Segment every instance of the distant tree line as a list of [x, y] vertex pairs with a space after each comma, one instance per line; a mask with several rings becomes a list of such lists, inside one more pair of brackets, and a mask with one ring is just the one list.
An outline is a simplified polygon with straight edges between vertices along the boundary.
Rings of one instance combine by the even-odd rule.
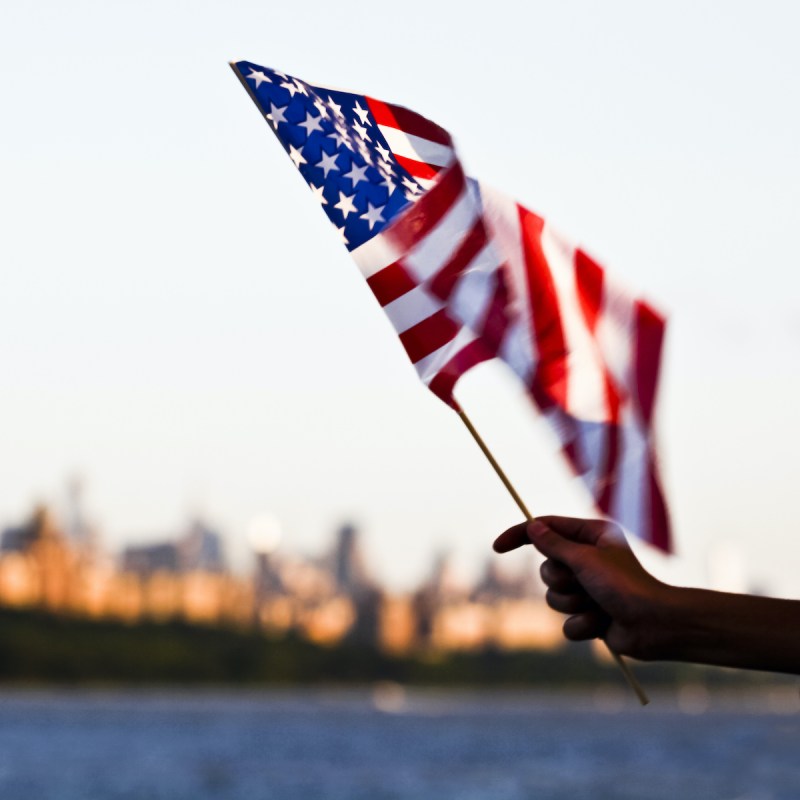
[[[362, 684], [379, 681], [393, 681], [408, 685], [499, 687], [571, 687], [621, 683], [614, 665], [598, 662], [588, 646], [571, 645], [556, 651], [503, 651], [488, 649], [480, 652], [394, 657], [373, 647], [351, 644], [323, 647], [293, 635], [271, 636], [255, 630], [201, 626], [178, 622], [125, 624], [30, 611], [0, 609], [0, 681], [7, 684], [118, 684], [299, 685]], [[698, 682], [710, 685], [757, 683], [763, 679], [757, 674], [680, 665], [637, 665], [637, 671], [648, 686]]]

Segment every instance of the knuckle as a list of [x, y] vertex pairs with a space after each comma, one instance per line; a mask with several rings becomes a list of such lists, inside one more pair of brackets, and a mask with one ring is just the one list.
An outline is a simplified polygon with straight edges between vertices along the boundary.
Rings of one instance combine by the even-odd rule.
[[587, 598], [583, 595], [565, 592], [560, 591], [556, 589], [549, 589], [546, 594], [546, 600], [549, 606], [555, 610], [564, 613], [569, 613], [573, 614], [581, 611], [586, 610], [586, 606]]
[[556, 571], [553, 562], [548, 559], [541, 564], [539, 570], [542, 581], [549, 586], [556, 580]]
[[564, 623], [562, 628], [565, 637], [571, 641], [580, 641], [584, 639], [583, 630], [583, 626], [580, 617], [576, 615], [568, 618]]
[[552, 589], [548, 589], [545, 594], [545, 599], [549, 607], [555, 610], [560, 610], [558, 607], [558, 601], [557, 597], [555, 593]]
[[575, 614], [567, 619], [563, 626], [563, 631], [566, 638], [572, 641], [582, 641], [597, 638], [603, 635], [604, 631], [604, 626], [602, 620], [593, 612]]

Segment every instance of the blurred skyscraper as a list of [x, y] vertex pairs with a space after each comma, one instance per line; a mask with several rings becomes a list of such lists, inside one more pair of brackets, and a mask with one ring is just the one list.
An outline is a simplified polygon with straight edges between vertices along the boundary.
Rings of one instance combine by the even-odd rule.
[[367, 571], [357, 528], [350, 522], [339, 527], [331, 557], [333, 573], [339, 591], [352, 600], [355, 612], [353, 624], [347, 635], [348, 640], [354, 643], [368, 645], [376, 645], [380, 638], [380, 614], [383, 594]]

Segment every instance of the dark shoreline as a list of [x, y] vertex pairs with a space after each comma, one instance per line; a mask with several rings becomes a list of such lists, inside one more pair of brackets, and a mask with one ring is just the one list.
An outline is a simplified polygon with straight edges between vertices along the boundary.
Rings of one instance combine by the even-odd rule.
[[[71, 686], [104, 687], [130, 686], [253, 687], [334, 687], [363, 686], [385, 681], [405, 686], [499, 689], [620, 687], [621, 679], [615, 665], [598, 661], [587, 645], [567, 645], [555, 651], [531, 651], [422, 654], [394, 657], [365, 644], [345, 643], [330, 647], [319, 646], [293, 635], [271, 636], [257, 630], [192, 625], [179, 621], [127, 623], [106, 620], [98, 621], [27, 610], [0, 609], [0, 686]], [[785, 676], [673, 664], [635, 664], [637, 675], [649, 687], [673, 687], [691, 683], [709, 687], [756, 687], [796, 680]]]

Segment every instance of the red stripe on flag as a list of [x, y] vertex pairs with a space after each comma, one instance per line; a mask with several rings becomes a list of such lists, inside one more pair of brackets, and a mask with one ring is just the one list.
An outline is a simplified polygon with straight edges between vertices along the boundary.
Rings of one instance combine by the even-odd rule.
[[578, 476], [584, 475], [590, 468], [579, 445], [581, 440], [581, 431], [579, 422], [573, 417], [561, 408], [557, 406], [552, 406], [552, 400], [546, 397], [544, 402], [540, 399], [541, 391], [535, 384], [531, 389], [535, 400], [542, 408], [546, 408], [546, 403], [550, 403], [551, 407], [548, 412], [549, 420], [557, 435], [562, 446], [562, 451], [574, 474]]
[[[594, 336], [602, 307], [604, 284], [604, 271], [593, 259], [580, 249], [576, 249], [574, 259], [574, 267], [575, 281], [579, 303], [587, 326]], [[605, 359], [599, 353], [599, 359], [603, 373], [604, 386], [609, 418], [613, 422], [618, 421], [621, 401], [620, 393]]]
[[665, 326], [665, 320], [644, 301], [637, 300], [635, 304], [635, 361], [636, 391], [639, 408], [648, 428], [652, 419], [658, 376], [658, 370]]
[[460, 163], [456, 162], [441, 173], [441, 179], [419, 198], [414, 205], [397, 218], [395, 222], [385, 230], [384, 235], [388, 237], [400, 252], [408, 252], [432, 231], [466, 189], [466, 183]]
[[622, 430], [618, 424], [606, 424], [603, 428], [604, 447], [600, 457], [601, 461], [599, 466], [597, 481], [594, 491], [594, 499], [598, 508], [605, 513], [610, 515], [614, 494], [618, 479], [619, 462], [622, 448]]
[[648, 473], [649, 497], [649, 530], [644, 533], [644, 538], [655, 546], [668, 553], [673, 552], [668, 512], [657, 474], [656, 467], [653, 461], [653, 455], [651, 452]]
[[576, 283], [580, 305], [588, 328], [593, 332], [595, 331], [600, 310], [603, 294], [603, 270], [596, 262], [580, 249], [576, 249], [574, 259]]
[[393, 152], [392, 154], [396, 161], [408, 172], [414, 177], [431, 180], [436, 178], [443, 167], [436, 166], [406, 157]]
[[381, 306], [384, 306], [415, 288], [417, 283], [399, 262], [395, 262], [367, 278], [367, 282]]
[[459, 329], [455, 322], [447, 315], [446, 311], [442, 309], [403, 332], [399, 337], [412, 363], [416, 363], [446, 344], [456, 336]]
[[487, 350], [483, 343], [478, 338], [457, 352], [435, 376], [429, 384], [429, 388], [442, 400], [452, 406], [457, 407], [452, 395], [456, 383], [461, 376], [475, 366], [494, 357], [493, 353]]
[[446, 301], [465, 269], [486, 245], [487, 241], [487, 234], [483, 219], [479, 218], [461, 242], [449, 260], [430, 281], [430, 288], [433, 293], [442, 300]]
[[504, 280], [504, 273], [499, 269], [495, 275], [495, 290], [489, 303], [479, 332], [481, 336], [492, 349], [494, 353], [498, 352], [510, 324], [508, 315], [509, 301], [509, 292]]
[[618, 422], [619, 418], [620, 408], [622, 404], [622, 398], [619, 389], [604, 361], [603, 363], [603, 372], [604, 388], [607, 405], [607, 410], [609, 421], [614, 423]]
[[518, 205], [519, 218], [528, 282], [529, 301], [532, 312], [533, 328], [539, 359], [532, 385], [537, 400], [544, 409], [554, 402], [560, 405], [563, 409], [567, 408], [568, 377], [566, 341], [561, 321], [557, 294], [553, 278], [541, 245], [541, 238], [544, 222], [541, 218]]
[[[562, 453], [576, 476], [583, 476], [587, 471], [586, 463], [579, 450], [579, 441], [576, 433], [573, 432], [568, 439], [562, 443]], [[576, 427], [574, 419], [565, 414], [565, 419], [561, 423], [568, 430], [574, 431]]]
[[452, 146], [452, 140], [447, 131], [419, 114], [401, 106], [391, 105], [367, 96], [366, 101], [373, 116], [378, 124], [397, 129], [405, 133], [419, 137], [446, 146]]

